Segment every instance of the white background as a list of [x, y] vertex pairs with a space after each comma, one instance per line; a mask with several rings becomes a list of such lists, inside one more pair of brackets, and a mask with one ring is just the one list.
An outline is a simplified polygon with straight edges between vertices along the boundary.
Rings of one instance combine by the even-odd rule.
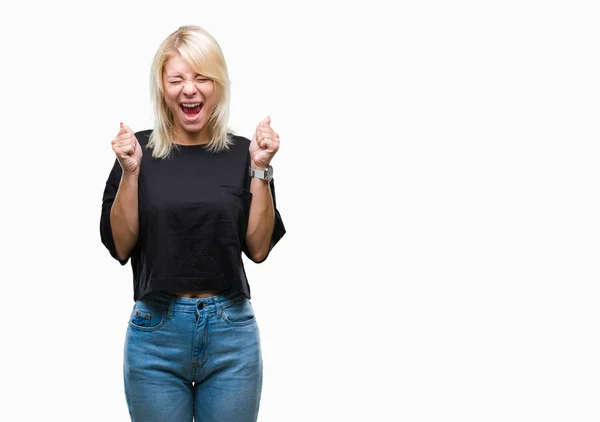
[[110, 144], [122, 120], [136, 130], [151, 128], [148, 75], [152, 57], [161, 40], [182, 24], [199, 24], [216, 36], [226, 56], [232, 82], [231, 127], [247, 137], [268, 113], [281, 137], [281, 148], [274, 160], [278, 205], [288, 232], [262, 265], [246, 262], [263, 343], [265, 374], [260, 421], [599, 421], [600, 368], [598, 257], [600, 253], [598, 135], [600, 105], [599, 14], [592, 1], [520, 1], [468, 1], [360, 2], [218, 2], [193, 1], [96, 3], [30, 2], [2, 6], [0, 12], [2, 131], [2, 368], [1, 421], [129, 421], [122, 386], [122, 351], [127, 319], [133, 304], [130, 266], [120, 267], [101, 245], [98, 229], [102, 191], [114, 158]]

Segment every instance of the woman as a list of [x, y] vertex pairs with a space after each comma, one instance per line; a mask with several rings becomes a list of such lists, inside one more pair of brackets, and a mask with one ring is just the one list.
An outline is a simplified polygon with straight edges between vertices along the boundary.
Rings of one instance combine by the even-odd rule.
[[127, 331], [124, 354], [124, 380], [127, 403], [133, 421], [211, 421], [256, 421], [258, 412], [262, 382], [262, 363], [259, 333], [250, 301], [250, 291], [242, 260], [242, 251], [254, 262], [263, 262], [273, 247], [286, 232], [276, 207], [271, 161], [279, 147], [279, 136], [271, 127], [268, 117], [258, 124], [252, 140], [228, 133], [229, 82], [226, 64], [220, 48], [214, 38], [200, 27], [185, 25], [164, 39], [155, 56], [151, 73], [155, 120], [155, 129], [135, 133], [124, 123], [112, 143], [116, 159], [104, 190], [101, 220], [101, 238], [111, 255], [124, 266], [131, 257], [135, 303]]

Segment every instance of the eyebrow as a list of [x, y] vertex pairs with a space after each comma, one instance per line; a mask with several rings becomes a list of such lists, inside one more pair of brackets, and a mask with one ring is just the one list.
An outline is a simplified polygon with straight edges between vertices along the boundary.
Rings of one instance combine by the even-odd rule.
[[[183, 79], [183, 76], [179, 75], [181, 74], [176, 74], [168, 75], [167, 73], [166, 77], [169, 78], [179, 78]], [[196, 73], [195, 77], [200, 77], [207, 78], [209, 77], [205, 75], [200, 73]]]

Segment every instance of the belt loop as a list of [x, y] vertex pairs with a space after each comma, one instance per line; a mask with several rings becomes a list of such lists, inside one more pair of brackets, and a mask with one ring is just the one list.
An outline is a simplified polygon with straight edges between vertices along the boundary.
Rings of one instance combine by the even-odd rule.
[[220, 294], [213, 299], [215, 304], [215, 308], [217, 316], [217, 318], [220, 318], [222, 314], [223, 310], [222, 301], [223, 303], [223, 298]]
[[169, 297], [169, 305], [167, 313], [167, 317], [170, 319], [172, 319], [173, 313], [174, 303], [176, 298], [175, 297], [171, 297], [170, 299]]

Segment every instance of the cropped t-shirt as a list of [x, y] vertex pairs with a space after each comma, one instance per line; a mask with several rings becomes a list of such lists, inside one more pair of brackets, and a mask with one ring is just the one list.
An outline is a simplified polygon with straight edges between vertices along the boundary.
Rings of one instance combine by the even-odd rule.
[[[130, 259], [133, 275], [134, 301], [153, 291], [193, 291], [213, 289], [237, 291], [250, 298], [250, 288], [243, 265], [242, 251], [249, 257], [245, 240], [251, 199], [249, 168], [250, 164], [249, 139], [230, 134], [233, 143], [228, 150], [218, 153], [208, 152], [204, 146], [174, 146], [170, 155], [164, 159], [155, 159], [147, 146], [151, 130], [135, 133], [143, 152], [138, 181], [139, 234], [137, 242], [127, 259], [121, 260], [117, 255], [110, 223], [110, 211], [120, 183], [122, 168], [116, 159], [107, 181], [103, 196], [100, 226], [101, 240], [112, 256], [124, 266]], [[286, 232], [279, 212], [276, 207], [274, 181], [270, 184], [275, 210], [275, 221], [269, 252]]]

